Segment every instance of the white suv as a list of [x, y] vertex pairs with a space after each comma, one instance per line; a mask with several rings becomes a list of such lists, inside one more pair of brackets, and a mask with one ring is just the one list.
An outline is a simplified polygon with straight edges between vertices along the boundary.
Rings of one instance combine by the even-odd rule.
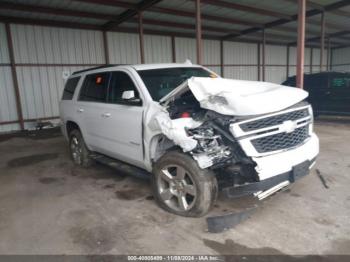
[[305, 100], [308, 93], [299, 89], [263, 82], [234, 80], [221, 78], [213, 72], [201, 66], [187, 63], [181, 64], [118, 65], [101, 67], [75, 72], [67, 81], [60, 104], [60, 110], [63, 133], [69, 141], [73, 161], [78, 165], [87, 166], [95, 159], [115, 167], [126, 167], [136, 173], [142, 169], [151, 177], [155, 197], [160, 206], [170, 212], [184, 216], [201, 216], [207, 213], [216, 199], [219, 189], [228, 197], [233, 198], [248, 194], [252, 194], [261, 199], [281, 189], [298, 178], [307, 174], [314, 163], [319, 150], [318, 138], [313, 131], [313, 119], [311, 106]]

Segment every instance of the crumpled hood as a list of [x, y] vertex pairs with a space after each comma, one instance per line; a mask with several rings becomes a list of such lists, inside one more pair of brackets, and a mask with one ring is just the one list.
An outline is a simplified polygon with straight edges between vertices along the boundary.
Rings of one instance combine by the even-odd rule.
[[252, 81], [236, 80], [220, 78], [213, 78], [193, 77], [182, 84], [161, 100], [161, 102], [172, 99], [190, 89], [195, 97], [200, 103], [201, 107], [207, 109], [215, 111], [221, 114], [227, 115], [244, 116], [270, 113], [287, 108], [305, 99], [309, 94], [305, 91], [300, 89], [267, 82]]

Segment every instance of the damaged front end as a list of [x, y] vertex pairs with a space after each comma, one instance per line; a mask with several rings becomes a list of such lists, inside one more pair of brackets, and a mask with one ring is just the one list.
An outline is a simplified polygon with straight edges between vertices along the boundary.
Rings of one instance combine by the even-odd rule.
[[[307, 92], [269, 83], [220, 79], [191, 78], [159, 101], [163, 110], [154, 116], [159, 130], [175, 145], [181, 147], [183, 151], [191, 155], [202, 169], [208, 168], [213, 170], [224, 193], [231, 198], [252, 194], [262, 199], [308, 173], [318, 153], [318, 140], [312, 129], [312, 110], [310, 105], [301, 101], [306, 98]], [[239, 88], [234, 85], [240, 84]]]

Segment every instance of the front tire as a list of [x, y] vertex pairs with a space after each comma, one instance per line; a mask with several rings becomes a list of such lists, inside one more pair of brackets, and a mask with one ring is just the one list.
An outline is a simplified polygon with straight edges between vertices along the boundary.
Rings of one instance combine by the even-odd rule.
[[171, 151], [162, 156], [155, 165], [153, 171], [152, 182], [155, 198], [160, 206], [167, 211], [181, 216], [192, 217], [200, 217], [206, 214], [211, 208], [217, 197], [218, 187], [216, 178], [213, 172], [207, 169], [201, 169], [192, 157], [178, 151]]
[[70, 132], [69, 137], [69, 142], [71, 157], [74, 163], [77, 165], [84, 167], [88, 167], [92, 165], [93, 161], [90, 156], [90, 152], [86, 146], [82, 135], [80, 131], [76, 129]]

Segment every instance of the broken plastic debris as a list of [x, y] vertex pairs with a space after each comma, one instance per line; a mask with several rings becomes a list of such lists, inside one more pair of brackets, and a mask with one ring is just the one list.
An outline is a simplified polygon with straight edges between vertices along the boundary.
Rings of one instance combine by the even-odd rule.
[[194, 120], [191, 118], [180, 118], [172, 120], [170, 118], [167, 114], [163, 113], [158, 113], [155, 117], [160, 129], [164, 135], [182, 148], [184, 152], [190, 151], [196, 147], [198, 142], [194, 139], [192, 137], [188, 136], [185, 129], [188, 128], [195, 128], [201, 125], [202, 123]]

